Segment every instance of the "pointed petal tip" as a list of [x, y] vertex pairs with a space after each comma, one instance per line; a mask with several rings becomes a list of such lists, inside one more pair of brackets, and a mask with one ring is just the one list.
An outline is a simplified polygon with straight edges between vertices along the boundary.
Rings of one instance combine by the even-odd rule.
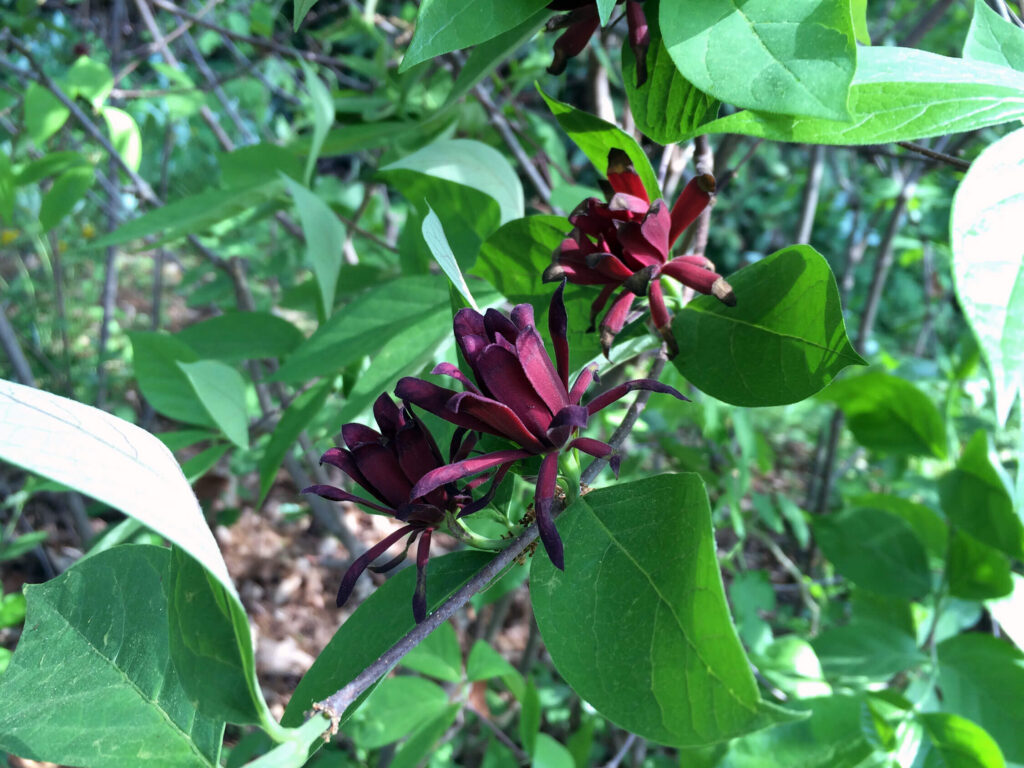
[[712, 294], [727, 306], [732, 307], [736, 306], [737, 302], [734, 292], [731, 286], [724, 278], [720, 277], [712, 284], [711, 289]]

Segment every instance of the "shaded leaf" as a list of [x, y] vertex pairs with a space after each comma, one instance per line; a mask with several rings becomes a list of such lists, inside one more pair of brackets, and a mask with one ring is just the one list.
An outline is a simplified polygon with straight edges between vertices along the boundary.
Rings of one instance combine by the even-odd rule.
[[94, 169], [90, 166], [71, 168], [63, 172], [56, 180], [49, 191], [44, 195], [40, 207], [39, 218], [42, 229], [47, 232], [57, 226], [65, 216], [69, 214], [77, 203], [82, 199], [95, 181]]
[[306, 243], [306, 257], [320, 288], [319, 298], [322, 319], [330, 317], [333, 311], [335, 289], [341, 267], [345, 230], [337, 216], [321, 198], [306, 187], [287, 177], [283, 177], [285, 184], [295, 203]]
[[304, 341], [304, 336], [295, 326], [282, 318], [267, 312], [252, 312], [231, 311], [191, 325], [175, 334], [175, 338], [187, 344], [200, 358], [234, 362], [250, 359], [283, 357], [296, 348]]
[[963, 58], [1009, 67], [1018, 71], [1024, 71], [1024, 31], [1002, 17], [982, 0], [975, 0], [973, 16], [963, 49]]
[[981, 600], [1000, 597], [1010, 594], [1013, 588], [1009, 559], [1001, 551], [980, 542], [962, 530], [955, 530], [951, 538], [947, 565], [950, 594], [955, 597], [973, 600]]
[[454, 628], [450, 622], [445, 622], [424, 639], [401, 660], [402, 665], [425, 675], [449, 682], [460, 682], [462, 678], [462, 659], [459, 645]]
[[237, 370], [223, 363], [213, 360], [200, 360], [193, 362], [179, 362], [178, 366], [183, 370], [195, 394], [215, 423], [232, 443], [246, 450], [249, 444], [248, 431], [248, 422], [245, 403], [245, 381]]

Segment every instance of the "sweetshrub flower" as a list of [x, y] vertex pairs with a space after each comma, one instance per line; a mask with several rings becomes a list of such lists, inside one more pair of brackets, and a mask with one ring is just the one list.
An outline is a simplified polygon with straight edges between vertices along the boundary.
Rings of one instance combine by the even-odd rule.
[[[559, 75], [564, 71], [568, 60], [581, 53], [599, 26], [599, 13], [595, 0], [555, 0], [547, 5], [549, 9], [567, 13], [550, 21], [548, 26], [551, 30], [564, 28], [565, 32], [554, 43], [554, 58], [548, 69], [549, 74]], [[626, 13], [628, 32], [628, 41], [636, 60], [638, 89], [646, 82], [648, 76], [646, 62], [647, 52], [649, 45], [649, 30], [641, 0], [626, 0]]]
[[[381, 394], [372, 408], [380, 432], [358, 423], [344, 424], [341, 431], [346, 448], [333, 447], [323, 454], [321, 462], [337, 467], [375, 499], [367, 499], [330, 485], [313, 485], [303, 490], [330, 500], [351, 502], [406, 523], [355, 560], [344, 575], [337, 596], [337, 606], [343, 605], [351, 594], [358, 578], [372, 562], [403, 537], [407, 537], [406, 552], [376, 570], [385, 571], [398, 565], [419, 537], [416, 561], [417, 583], [413, 598], [413, 611], [417, 624], [426, 616], [426, 568], [432, 534], [445, 520], [448, 515], [460, 509], [465, 513], [484, 507], [489, 499], [473, 502], [452, 483], [437, 484], [424, 493], [412, 493], [414, 485], [433, 470], [445, 465], [434, 439], [408, 406], [399, 409], [387, 394]], [[460, 429], [452, 441], [451, 460], [456, 461], [467, 456], [476, 440]]]
[[585, 367], [569, 389], [569, 351], [567, 339], [567, 317], [563, 299], [564, 281], [552, 298], [549, 314], [549, 331], [557, 362], [553, 363], [535, 327], [533, 309], [528, 303], [515, 306], [509, 317], [491, 308], [483, 315], [469, 308], [458, 311], [453, 322], [457, 343], [472, 372], [473, 381], [451, 363], [440, 363], [431, 373], [449, 376], [463, 385], [462, 393], [410, 376], [398, 381], [396, 395], [458, 426], [507, 439], [519, 447], [467, 458], [426, 472], [411, 490], [411, 498], [424, 497], [451, 483], [488, 470], [495, 470], [494, 487], [516, 461], [538, 455], [542, 457], [535, 493], [535, 512], [542, 543], [555, 566], [564, 569], [563, 547], [552, 518], [560, 451], [573, 448], [596, 457], [608, 457], [617, 475], [618, 462], [610, 445], [598, 440], [574, 435], [587, 427], [589, 417], [634, 390], [649, 390], [687, 399], [673, 388], [648, 378], [625, 382], [599, 395], [584, 406], [579, 403], [594, 377], [594, 366]]
[[583, 201], [568, 218], [574, 229], [554, 252], [552, 264], [544, 271], [543, 279], [547, 282], [565, 279], [576, 284], [602, 285], [602, 289], [590, 308], [592, 324], [618, 289], [601, 323], [601, 343], [607, 354], [614, 338], [622, 328], [636, 297], [648, 295], [652, 319], [656, 328], [673, 350], [676, 346], [669, 327], [670, 319], [660, 283], [661, 276], [671, 277], [701, 293], [713, 295], [729, 306], [735, 305], [735, 296], [727, 281], [715, 271], [713, 263], [701, 255], [689, 254], [670, 258], [670, 249], [682, 233], [700, 214], [709, 203], [715, 188], [714, 178], [709, 173], [695, 177], [688, 182], [670, 211], [662, 198], [651, 202], [642, 181], [624, 151], [613, 149], [609, 154], [608, 181], [613, 193], [606, 202], [593, 197]]

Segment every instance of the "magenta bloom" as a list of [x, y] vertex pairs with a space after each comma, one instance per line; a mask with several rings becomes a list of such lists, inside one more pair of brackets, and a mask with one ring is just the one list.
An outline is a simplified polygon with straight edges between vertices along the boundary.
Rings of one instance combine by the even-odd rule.
[[587, 425], [590, 416], [634, 390], [644, 389], [671, 394], [685, 400], [677, 390], [650, 379], [633, 380], [615, 387], [583, 405], [579, 404], [594, 375], [593, 367], [584, 368], [570, 389], [568, 384], [569, 366], [567, 318], [562, 296], [564, 283], [554, 292], [549, 313], [549, 329], [557, 363], [553, 364], [534, 325], [533, 308], [528, 303], [516, 306], [509, 317], [491, 308], [483, 315], [471, 309], [461, 309], [453, 319], [457, 343], [470, 367], [475, 383], [454, 365], [442, 362], [431, 373], [446, 375], [462, 383], [462, 393], [419, 379], [407, 377], [397, 382], [396, 395], [458, 426], [502, 437], [520, 447], [464, 459], [424, 474], [410, 491], [413, 498], [427, 495], [449, 483], [496, 468], [495, 485], [514, 462], [536, 455], [543, 456], [536, 486], [535, 511], [541, 538], [554, 565], [564, 568], [562, 544], [553, 522], [552, 513], [560, 451], [572, 447], [596, 457], [609, 457], [616, 473], [618, 461], [609, 444], [590, 438], [573, 436]]
[[[347, 601], [358, 578], [368, 566], [396, 542], [407, 536], [406, 552], [419, 537], [417, 556], [417, 584], [413, 599], [414, 617], [418, 624], [426, 616], [426, 590], [425, 571], [432, 533], [445, 519], [446, 513], [468, 508], [469, 496], [459, 492], [453, 483], [440, 484], [421, 494], [411, 494], [414, 485], [433, 470], [445, 464], [433, 438], [408, 407], [398, 408], [387, 394], [382, 394], [374, 404], [373, 410], [380, 432], [357, 423], [344, 424], [341, 434], [347, 448], [332, 448], [323, 454], [321, 461], [337, 467], [372, 496], [374, 501], [328, 485], [315, 485], [304, 489], [303, 493], [314, 493], [330, 500], [353, 502], [406, 523], [355, 560], [344, 575], [336, 598], [339, 607]], [[463, 439], [464, 431], [459, 431], [452, 442], [452, 461], [464, 458], [472, 447], [474, 439]], [[405, 553], [378, 569], [387, 570], [399, 564], [404, 558]], [[487, 498], [474, 507], [481, 508], [487, 504]]]
[[[594, 0], [554, 0], [547, 5], [551, 10], [568, 12], [552, 20], [547, 27], [552, 30], [564, 28], [565, 32], [554, 43], [554, 58], [548, 69], [549, 74], [559, 75], [565, 70], [568, 59], [575, 57], [582, 51], [598, 28], [600, 20], [597, 5]], [[629, 44], [633, 51], [637, 67], [637, 88], [641, 87], [648, 78], [646, 59], [649, 43], [649, 30], [641, 0], [626, 0], [626, 13]]]
[[575, 228], [553, 254], [553, 261], [544, 274], [544, 281], [567, 280], [572, 283], [604, 286], [590, 309], [592, 324], [616, 293], [601, 323], [601, 343], [607, 353], [615, 336], [620, 332], [637, 296], [648, 295], [653, 323], [668, 344], [675, 348], [660, 280], [662, 276], [671, 277], [701, 293], [714, 295], [729, 306], [735, 305], [735, 296], [727, 281], [715, 271], [711, 261], [700, 255], [690, 254], [670, 258], [671, 246], [710, 202], [715, 183], [711, 174], [695, 177], [688, 182], [670, 212], [664, 199], [651, 202], [643, 184], [624, 152], [613, 149], [609, 154], [608, 181], [614, 193], [606, 203], [594, 198], [584, 200], [568, 218]]

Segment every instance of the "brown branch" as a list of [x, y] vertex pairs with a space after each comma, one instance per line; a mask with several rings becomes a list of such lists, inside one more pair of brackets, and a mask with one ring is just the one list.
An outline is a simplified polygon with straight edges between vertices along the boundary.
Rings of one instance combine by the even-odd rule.
[[540, 174], [523, 148], [505, 116], [495, 104], [485, 87], [482, 83], [475, 86], [473, 90], [487, 114], [492, 125], [498, 132], [527, 175], [540, 197], [545, 203], [550, 205], [551, 195], [551, 188]]
[[966, 171], [971, 167], [969, 162], [942, 152], [938, 152], [923, 146], [909, 142], [902, 141], [895, 143], [899, 146], [924, 156], [930, 159], [945, 163], [959, 170]]
[[801, 213], [795, 243], [809, 243], [811, 235], [823, 177], [824, 146], [815, 144], [811, 149], [810, 164], [801, 207]]

